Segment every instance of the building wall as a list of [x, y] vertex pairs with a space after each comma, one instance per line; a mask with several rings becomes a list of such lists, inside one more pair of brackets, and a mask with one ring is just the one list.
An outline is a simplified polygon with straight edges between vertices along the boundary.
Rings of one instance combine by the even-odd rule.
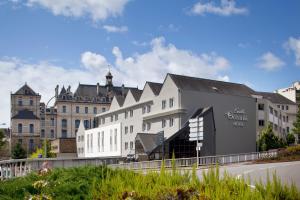
[[[94, 116], [98, 113], [103, 112], [102, 108], [106, 110], [105, 111], [109, 109], [109, 104], [100, 104], [84, 103], [70, 102], [64, 101], [66, 102], [60, 102], [60, 101], [56, 103], [57, 113], [57, 125], [56, 130], [57, 134], [57, 138], [59, 138], [63, 137], [62, 131], [64, 128], [67, 132], [67, 137], [76, 137], [76, 133], [78, 128], [75, 125], [76, 120], [89, 120], [90, 126], [92, 125]], [[67, 126], [65, 127], [62, 126], [62, 122], [63, 118], [67, 120]], [[63, 112], [63, 106], [66, 106], [66, 112]], [[76, 107], [78, 106], [79, 108], [79, 113], [76, 112]], [[85, 113], [85, 107], [89, 108], [88, 109], [88, 113]], [[94, 113], [94, 106], [97, 110], [97, 113]]]
[[[199, 108], [203, 108], [212, 106], [213, 108], [215, 122], [216, 132], [216, 154], [227, 154], [248, 152], [252, 152], [256, 151], [256, 110], [255, 108], [256, 104], [254, 98], [221, 94], [214, 93], [210, 93], [195, 91], [182, 91], [181, 100], [182, 108], [186, 109], [186, 113], [182, 119], [182, 123], [185, 123], [190, 117], [195, 110]], [[235, 120], [231, 120], [226, 117], [226, 113], [230, 112], [234, 112], [235, 109], [244, 110], [245, 114], [243, 116], [247, 116], [247, 120], [243, 121]], [[204, 139], [206, 134], [210, 133], [204, 133]], [[240, 124], [236, 124], [237, 121]]]
[[294, 102], [298, 104], [300, 104], [300, 82], [298, 81], [296, 82], [294, 82], [291, 87], [284, 88], [276, 90], [275, 92], [276, 92], [289, 99]]

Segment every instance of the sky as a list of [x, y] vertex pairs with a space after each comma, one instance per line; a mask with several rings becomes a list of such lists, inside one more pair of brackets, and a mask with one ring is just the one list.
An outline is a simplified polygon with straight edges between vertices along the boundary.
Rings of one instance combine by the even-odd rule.
[[162, 82], [167, 73], [172, 73], [246, 84], [255, 90], [272, 92], [276, 89], [290, 86], [295, 81], [300, 80], [300, 0], [263, 0], [240, 1], [227, 0], [95, 0], [0, 0], [0, 107], [0, 123], [10, 124], [10, 93], [15, 92], [26, 82], [34, 90], [42, 95], [42, 101], [46, 101], [54, 95], [54, 89], [56, 85], [63, 86], [71, 85], [71, 91], [75, 90], [79, 83], [91, 84], [104, 83], [106, 74], [109, 69], [114, 77], [114, 84], [143, 88], [145, 81]]

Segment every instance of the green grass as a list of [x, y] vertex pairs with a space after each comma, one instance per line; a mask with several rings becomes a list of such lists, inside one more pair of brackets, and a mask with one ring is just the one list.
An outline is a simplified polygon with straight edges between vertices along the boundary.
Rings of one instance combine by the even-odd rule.
[[94, 167], [90, 166], [86, 167], [63, 169], [56, 169], [45, 175], [38, 175], [33, 173], [25, 177], [0, 182], [0, 200], [17, 199], [56, 199], [60, 200], [77, 199], [144, 199], [201, 199], [205, 200], [216, 199], [294, 199], [300, 199], [300, 194], [294, 185], [290, 186], [283, 185], [275, 174], [271, 182], [270, 178], [264, 186], [262, 183], [257, 183], [255, 189], [251, 188], [246, 180], [232, 177], [225, 173], [221, 178], [218, 168], [211, 168], [208, 172], [203, 174], [203, 180], [199, 180], [196, 174], [196, 170], [180, 172], [174, 168], [169, 171], [162, 168], [160, 173], [152, 172], [144, 174], [126, 170], [114, 170], [104, 167]]

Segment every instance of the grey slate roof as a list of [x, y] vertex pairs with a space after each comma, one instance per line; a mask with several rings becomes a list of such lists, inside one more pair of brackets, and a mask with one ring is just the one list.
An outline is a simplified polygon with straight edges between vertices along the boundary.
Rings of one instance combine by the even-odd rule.
[[136, 88], [132, 89], [130, 89], [131, 92], [133, 96], [136, 101], [140, 101], [139, 100], [141, 96], [143, 91]]
[[117, 101], [120, 106], [123, 106], [125, 99], [125, 97], [121, 95], [115, 95], [114, 99], [115, 97]]
[[296, 103], [281, 95], [277, 93], [263, 92], [257, 92], [256, 94], [263, 96], [263, 98], [270, 100], [272, 103], [279, 104], [284, 104], [297, 105]]
[[162, 83], [148, 82], [146, 82], [150, 85], [149, 86], [155, 95], [158, 95], [159, 94], [163, 84]]
[[40, 119], [35, 115], [34, 115], [33, 111], [32, 111], [25, 109], [20, 111], [19, 111], [17, 115], [16, 113], [16, 115], [11, 118], [13, 119]]
[[24, 95], [33, 96], [37, 96], [40, 94], [38, 94], [32, 89], [26, 84], [28, 83], [25, 83], [19, 90], [14, 93], [16, 95]]
[[193, 90], [207, 92], [226, 94], [232, 95], [243, 96], [251, 97], [251, 94], [255, 94], [256, 92], [250, 88], [243, 84], [233, 83], [221, 81], [206, 79], [194, 77], [185, 76], [173, 74], [169, 74], [172, 79], [178, 88], [185, 90]]
[[160, 139], [161, 135], [158, 133], [159, 134], [142, 133], [137, 133], [136, 140], [137, 141], [139, 141], [142, 145], [145, 153], [149, 155], [154, 149], [160, 145], [159, 137]]

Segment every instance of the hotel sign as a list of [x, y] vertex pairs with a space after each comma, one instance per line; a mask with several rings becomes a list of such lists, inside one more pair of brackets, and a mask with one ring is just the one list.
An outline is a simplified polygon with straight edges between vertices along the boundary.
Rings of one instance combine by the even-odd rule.
[[229, 120], [232, 121], [233, 126], [238, 127], [244, 127], [246, 122], [248, 121], [248, 116], [245, 110], [246, 109], [241, 109], [237, 107], [238, 108], [235, 108], [231, 111], [229, 111], [225, 113], [225, 117]]

